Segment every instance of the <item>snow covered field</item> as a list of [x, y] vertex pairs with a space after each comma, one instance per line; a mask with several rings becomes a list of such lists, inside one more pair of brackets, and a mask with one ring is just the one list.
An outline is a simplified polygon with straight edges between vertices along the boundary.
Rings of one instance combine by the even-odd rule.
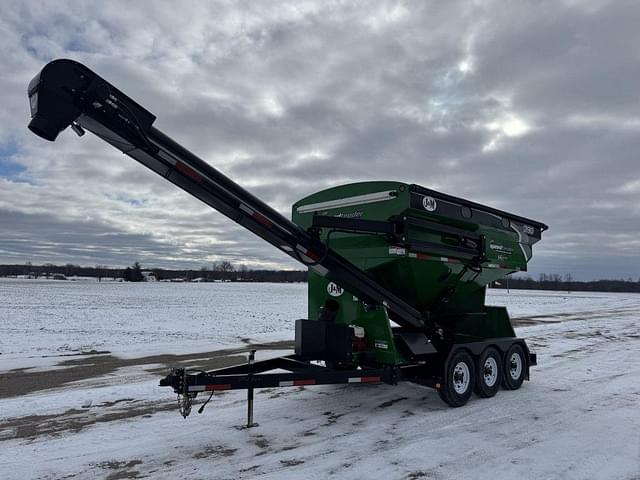
[[[0, 289], [0, 479], [63, 478], [210, 478], [319, 479], [334, 478], [437, 479], [532, 478], [640, 480], [640, 295], [626, 294], [490, 291], [487, 303], [507, 306], [517, 325], [517, 331], [537, 351], [539, 364], [519, 392], [500, 391], [494, 399], [472, 399], [464, 408], [446, 408], [433, 390], [410, 384], [395, 386], [327, 386], [258, 391], [255, 417], [261, 426], [247, 430], [236, 429], [245, 421], [245, 392], [217, 393], [201, 416], [194, 411], [186, 421], [178, 415], [173, 392], [157, 386], [158, 378], [173, 364], [210, 366], [239, 359], [247, 340], [292, 340], [293, 319], [306, 316], [305, 285], [235, 284], [105, 284], [2, 279]], [[282, 354], [286, 344], [275, 343], [258, 358]]]
[[21, 280], [0, 278], [0, 330], [0, 369], [55, 364], [61, 357], [93, 350], [108, 351], [117, 355], [138, 357], [144, 355], [164, 353], [189, 353], [242, 344], [241, 338], [289, 338], [293, 328], [292, 319], [306, 318], [306, 284], [200, 283], [130, 283], [83, 281], [71, 282], [48, 280]]

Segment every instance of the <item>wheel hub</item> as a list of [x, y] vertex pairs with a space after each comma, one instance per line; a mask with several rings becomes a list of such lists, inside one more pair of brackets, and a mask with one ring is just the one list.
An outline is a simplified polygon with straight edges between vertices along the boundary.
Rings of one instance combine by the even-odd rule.
[[510, 367], [509, 371], [510, 375], [513, 380], [517, 380], [520, 376], [522, 372], [522, 359], [520, 355], [516, 353], [513, 353], [510, 358]]
[[483, 377], [485, 385], [489, 387], [493, 387], [496, 383], [498, 378], [498, 368], [496, 360], [494, 357], [488, 357], [485, 361], [483, 367]]
[[462, 395], [468, 390], [470, 382], [470, 373], [468, 365], [464, 362], [460, 362], [455, 365], [453, 376], [453, 386], [456, 393]]

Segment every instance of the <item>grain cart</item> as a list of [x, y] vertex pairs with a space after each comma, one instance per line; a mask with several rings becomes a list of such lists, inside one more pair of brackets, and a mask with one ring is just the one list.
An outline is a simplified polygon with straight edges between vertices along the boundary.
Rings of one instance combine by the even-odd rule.
[[205, 372], [176, 368], [159, 382], [178, 393], [182, 415], [188, 416], [194, 398], [200, 393], [246, 388], [251, 412], [254, 388], [331, 384], [396, 384], [404, 380], [436, 388], [443, 401], [456, 408], [465, 404], [474, 390], [479, 397], [493, 397], [501, 385], [506, 389], [518, 389], [537, 360], [524, 340], [516, 337], [505, 307], [484, 306], [486, 285], [518, 270], [525, 271], [534, 245], [548, 227], [542, 223], [416, 185], [393, 181], [374, 181], [339, 186], [318, 192], [294, 203], [290, 221], [153, 126], [156, 116], [86, 67], [72, 60], [57, 60], [47, 64], [28, 86], [31, 114], [30, 131], [51, 142], [68, 126], [81, 137], [86, 129], [244, 227], [308, 268], [308, 318], [295, 321], [295, 354], [255, 363], [252, 351], [247, 364]]

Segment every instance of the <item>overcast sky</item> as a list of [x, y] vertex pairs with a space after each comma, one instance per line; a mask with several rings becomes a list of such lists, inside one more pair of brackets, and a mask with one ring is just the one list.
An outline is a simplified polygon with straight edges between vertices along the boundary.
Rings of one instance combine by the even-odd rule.
[[4, 2], [0, 23], [0, 263], [44, 262], [123, 266], [138, 261], [147, 266], [200, 267], [222, 259], [251, 266], [299, 268], [287, 257], [90, 134], [79, 139], [68, 129], [52, 144], [28, 132], [27, 84], [46, 62], [61, 56], [81, 61], [157, 115], [156, 126], [288, 216], [290, 203], [317, 190], [345, 182], [388, 179], [416, 183], [545, 222], [551, 227], [534, 249], [530, 273], [569, 273], [578, 279], [640, 277], [640, 3], [632, 1], [551, 1], [281, 2], [152, 2], [97, 2]]

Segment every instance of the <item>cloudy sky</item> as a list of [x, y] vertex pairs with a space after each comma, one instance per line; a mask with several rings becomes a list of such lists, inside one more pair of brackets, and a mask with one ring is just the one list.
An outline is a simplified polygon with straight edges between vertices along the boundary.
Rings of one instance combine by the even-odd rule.
[[416, 183], [545, 222], [551, 227], [535, 250], [530, 272], [569, 273], [578, 279], [640, 277], [640, 4], [632, 1], [501, 1], [323, 2], [179, 2], [154, 2], [149, 10], [146, 2], [4, 2], [0, 23], [0, 263], [75, 263], [85, 265], [128, 265], [137, 260], [147, 266], [198, 267], [223, 259], [255, 266], [298, 268], [290, 259], [89, 134], [80, 139], [66, 130], [53, 145], [28, 132], [27, 84], [46, 62], [59, 57], [73, 58], [87, 65], [157, 115], [156, 126], [288, 216], [290, 203], [316, 190], [351, 181], [390, 179]]

